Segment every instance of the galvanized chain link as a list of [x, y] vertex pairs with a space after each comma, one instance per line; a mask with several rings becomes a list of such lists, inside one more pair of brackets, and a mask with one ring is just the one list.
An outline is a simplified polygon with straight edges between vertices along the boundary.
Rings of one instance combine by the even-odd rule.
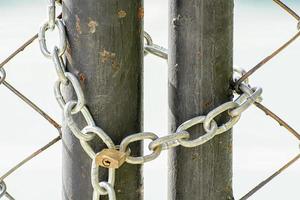
[[146, 44], [144, 46], [144, 54], [145, 56], [149, 54], [149, 53], [164, 59], [167, 60], [168, 60], [168, 51], [167, 49], [163, 47], [153, 43], [152, 37], [148, 33], [144, 31], [144, 37], [146, 41]]
[[[83, 149], [92, 160], [91, 173], [91, 183], [94, 189], [93, 196], [93, 200], [98, 200], [100, 195], [108, 195], [110, 200], [116, 200], [114, 188], [115, 178], [115, 170], [120, 167], [125, 162], [132, 164], [143, 164], [157, 158], [163, 150], [167, 150], [180, 145], [189, 148], [201, 145], [211, 140], [217, 135], [221, 134], [232, 128], [238, 121], [242, 113], [255, 102], [260, 100], [260, 96], [263, 91], [259, 88], [252, 88], [245, 80], [239, 89], [242, 94], [234, 101], [227, 102], [212, 110], [207, 115], [199, 116], [187, 121], [180, 125], [175, 133], [159, 138], [156, 134], [147, 132], [137, 133], [124, 138], [118, 149], [111, 139], [101, 128], [97, 127], [90, 112], [86, 106], [85, 96], [77, 77], [71, 73], [66, 71], [63, 56], [65, 52], [67, 43], [64, 24], [61, 19], [53, 19], [53, 4], [54, 0], [52, 0], [49, 11], [49, 20], [40, 28], [39, 38], [41, 51], [45, 57], [52, 59], [57, 73], [58, 79], [54, 86], [54, 90], [55, 96], [59, 105], [63, 110], [65, 124], [79, 141]], [[151, 36], [145, 32], [144, 35], [146, 42], [144, 49], [145, 55], [150, 53], [168, 60], [168, 54], [166, 49], [153, 43]], [[130, 155], [129, 145], [137, 141], [151, 140], [148, 147], [151, 152], [149, 155], [135, 156]], [[60, 41], [59, 46], [55, 46], [51, 52], [48, 50], [45, 36], [47, 31], [53, 28], [57, 27], [59, 31], [59, 37]], [[190, 135], [186, 130], [198, 124], [203, 124], [205, 134], [193, 140], [189, 140]], [[108, 148], [96, 153], [88, 143], [96, 137], [99, 137]], [[72, 100], [66, 101], [62, 94], [62, 87], [66, 86], [72, 87], [76, 95], [76, 100]], [[82, 113], [87, 125], [81, 131], [72, 116], [78, 113]], [[219, 126], [214, 119], [225, 112], [229, 115], [229, 121]], [[99, 166], [108, 168], [108, 181], [100, 181], [99, 170]], [[239, 76], [234, 80], [238, 80], [243, 75], [243, 71], [235, 70]]]
[[56, 10], [55, 7], [55, 0], [49, 0], [48, 13], [49, 18], [48, 22], [50, 23], [48, 23], [50, 30], [53, 30], [55, 27]]

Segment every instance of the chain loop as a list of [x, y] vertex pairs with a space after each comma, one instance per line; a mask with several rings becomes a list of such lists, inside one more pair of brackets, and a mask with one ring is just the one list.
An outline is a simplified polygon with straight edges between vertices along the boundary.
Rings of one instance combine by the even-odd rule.
[[180, 144], [178, 141], [178, 140], [183, 139], [187, 139], [191, 136], [190, 135], [188, 132], [184, 131], [179, 131], [181, 132], [174, 133], [157, 139], [151, 142], [148, 147], [149, 150], [154, 151], [156, 148], [161, 147], [163, 151], [164, 150], [168, 150], [175, 147], [179, 146]]
[[234, 101], [235, 102], [240, 105], [244, 102], [245, 102], [245, 100], [250, 96], [248, 94], [244, 93], [243, 94], [237, 97]]
[[168, 49], [165, 48], [161, 46], [154, 44], [152, 39], [150, 35], [146, 32], [144, 30], [144, 37], [146, 41], [146, 44], [144, 46], [144, 56], [148, 55], [150, 53], [157, 56], [167, 60], [168, 58]]
[[[102, 195], [106, 195], [108, 194], [107, 190], [100, 185], [99, 176], [99, 171], [100, 167], [97, 165], [95, 157], [92, 162], [91, 177], [91, 179], [92, 185], [94, 189], [98, 194]], [[107, 174], [109, 174], [108, 183], [112, 186], [114, 186], [115, 180], [115, 169], [111, 168], [108, 169], [109, 173]]]
[[[96, 153], [91, 146], [88, 141], [80, 140], [79, 141], [82, 147], [85, 152], [92, 160], [96, 157]], [[82, 131], [83, 133], [83, 130]]]
[[4, 181], [0, 182], [0, 200], [6, 193], [6, 189], [7, 191], [6, 185]]
[[65, 104], [66, 104], [63, 96], [61, 90], [61, 83], [63, 83], [59, 80], [57, 80], [54, 85], [54, 95], [56, 100], [58, 104], [61, 109], [64, 109]]
[[[93, 139], [95, 135], [93, 134], [88, 134], [81, 132], [77, 125], [73, 119], [71, 110], [76, 104], [76, 102], [75, 101], [71, 101], [67, 103], [64, 108], [64, 114], [65, 122], [68, 126], [72, 132], [79, 140], [88, 141], [89, 141]], [[85, 105], [80, 111], [88, 125], [89, 126], [95, 126], [95, 123], [87, 107]]]
[[145, 45], [145, 51], [148, 53], [150, 53], [157, 56], [162, 58], [166, 60], [168, 60], [168, 50], [165, 48], [161, 46], [154, 44], [150, 45]]
[[53, 49], [52, 54], [52, 58], [55, 66], [56, 72], [58, 76], [60, 82], [61, 82], [65, 85], [69, 84], [68, 83], [68, 79], [65, 74], [66, 73], [65, 66], [65, 65], [61, 56], [58, 55], [58, 52], [59, 50], [57, 46], [56, 45]]
[[[69, 72], [67, 72], [66, 71], [65, 76], [67, 79], [71, 84], [76, 94], [77, 98], [76, 104], [74, 108], [73, 107], [71, 113], [74, 114], [80, 112], [85, 105], [85, 99], [84, 94], [82, 90], [79, 82], [75, 75]], [[55, 83], [54, 90], [55, 96], [57, 101], [61, 108], [64, 108], [66, 104], [66, 103], [61, 92], [61, 85], [62, 87], [60, 80], [59, 80]]]
[[[211, 127], [209, 131], [208, 131], [203, 135], [194, 140], [180, 139], [177, 141], [183, 146], [189, 148], [195, 147], [203, 144], [207, 142], [213, 138], [216, 134], [218, 132], [216, 132], [218, 127], [216, 122], [213, 119], [211, 122]], [[204, 122], [206, 118], [205, 116], [200, 116], [193, 118], [185, 122], [178, 127], [176, 132], [186, 131], [187, 130], [193, 126], [200, 124]]]
[[55, 0], [49, 0], [48, 12], [48, 16], [49, 20], [48, 19], [49, 28], [50, 30], [54, 30], [55, 26], [56, 9], [55, 4]]
[[[238, 106], [240, 105], [235, 102], [227, 102], [216, 108], [211, 111], [207, 114], [203, 124], [203, 126], [206, 132], [208, 132], [211, 130], [212, 126], [211, 122], [213, 122], [212, 120], [217, 116], [226, 111], [240, 107]], [[240, 115], [232, 117], [230, 117], [229, 121], [218, 127], [216, 131], [216, 135], [223, 133], [227, 131], [233, 127], [238, 121], [240, 119]]]
[[[111, 200], [116, 200], [116, 194], [113, 186], [107, 182], [100, 182], [99, 184], [102, 188], [106, 190], [108, 194], [108, 199]], [[93, 195], [93, 200], [99, 200], [99, 193], [98, 195], [97, 191], [94, 190]]]
[[4, 68], [0, 68], [0, 86], [5, 80], [6, 76], [6, 72]]
[[[47, 47], [45, 33], [46, 35], [46, 31], [50, 28], [49, 22], [48, 21], [44, 23], [40, 29], [40, 31], [38, 35], [39, 39], [39, 43], [41, 51], [45, 57], [50, 58], [51, 58], [51, 54], [48, 49]], [[60, 40], [59, 47], [58, 55], [61, 56], [63, 55], [66, 49], [66, 45], [67, 45], [65, 29], [64, 25], [61, 19], [56, 19], [55, 22], [55, 27], [56, 25], [59, 31], [59, 36]]]
[[[255, 92], [254, 88], [251, 88], [251, 86], [249, 84], [241, 83], [239, 87], [239, 88], [243, 93], [244, 94], [248, 97], [252, 95], [253, 93], [254, 90]], [[262, 102], [262, 100], [263, 100], [261, 96], [258, 96], [256, 101], [258, 102]]]
[[262, 88], [256, 88], [256, 87], [252, 89], [254, 90], [253, 92], [251, 88], [251, 90], [252, 94], [246, 98], [246, 100], [238, 107], [234, 109], [229, 111], [229, 115], [232, 117], [239, 116], [246, 110], [255, 102], [259, 99], [262, 93]]
[[[94, 134], [92, 135], [97, 135], [108, 148], [116, 148], [115, 145], [112, 140], [101, 128], [94, 126], [87, 126], [81, 130], [81, 133], [85, 135], [89, 135]], [[96, 153], [95, 152], [91, 147], [87, 141], [81, 140], [80, 141], [81, 145], [87, 154], [88, 154], [91, 159], [93, 159], [96, 157]]]
[[[145, 46], [150, 46], [153, 45], [153, 41], [151, 35], [150, 37], [150, 33], [149, 35], [145, 30], [144, 33], [144, 38], [146, 41], [146, 42]], [[148, 53], [145, 49], [145, 48], [144, 46], [144, 56], [148, 55]]]
[[108, 194], [109, 200], [116, 200], [116, 196], [115, 191], [112, 185], [107, 182], [100, 182], [100, 183], [99, 185], [103, 188], [105, 188]]
[[[155, 140], [159, 137], [153, 133], [147, 132], [143, 132], [145, 133], [139, 133], [128, 136], [125, 138], [123, 140], [120, 145], [120, 151], [122, 152], [126, 152], [129, 145], [131, 143], [138, 141], [149, 139], [154, 141]], [[159, 156], [162, 150], [162, 148], [163, 147], [159, 146], [149, 155], [137, 157], [129, 156], [126, 157], [126, 162], [133, 164], [143, 164], [145, 163], [153, 160]]]

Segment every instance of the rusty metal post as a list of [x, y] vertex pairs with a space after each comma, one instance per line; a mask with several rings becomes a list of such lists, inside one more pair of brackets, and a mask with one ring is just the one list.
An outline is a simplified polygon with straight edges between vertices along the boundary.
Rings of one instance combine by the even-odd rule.
[[[204, 115], [217, 106], [228, 101], [232, 98], [232, 91], [230, 88], [230, 83], [232, 76], [233, 32], [233, 0], [170, 0], [169, 43], [170, 54], [169, 67], [169, 99], [171, 131], [175, 131], [178, 126], [185, 121], [199, 115]], [[169, 200], [224, 200], [233, 199], [232, 188], [232, 139], [231, 130], [216, 137], [211, 141], [199, 147], [189, 149], [181, 147], [175, 149], [170, 152], [169, 173]], [[204, 133], [201, 125], [200, 125], [189, 130], [193, 139]], [[220, 123], [228, 120], [226, 114], [216, 120]]]
[[[68, 38], [67, 61], [68, 61], [67, 68], [79, 78], [87, 100], [87, 105], [91, 112], [97, 125], [103, 129], [113, 140], [116, 144], [120, 144], [121, 140], [130, 134], [141, 131], [142, 97], [143, 36], [143, 7], [142, 0], [130, 1], [132, 0], [91, 0], [87, 1], [75, 0], [63, 0], [63, 19], [66, 25]], [[92, 200], [92, 189], [90, 177], [91, 163], [90, 159], [82, 149], [77, 139], [65, 128], [63, 131], [63, 200]], [[115, 188], [117, 195], [117, 199], [128, 200], [141, 200], [143, 196], [143, 184], [141, 174], [141, 166], [124, 164], [117, 172]], [[141, 154], [142, 148], [141, 142], [134, 145], [130, 146], [132, 153], [136, 155]], [[101, 141], [92, 141], [91, 143], [94, 149], [98, 151], [105, 147]], [[64, 92], [64, 96], [68, 99], [72, 98], [73, 94], [72, 90], [68, 89]], [[107, 176], [107, 170], [100, 170], [100, 175], [105, 181]], [[84, 122], [81, 116], [76, 116], [76, 122], [83, 126]], [[103, 196], [101, 199], [105, 200], [108, 196]]]

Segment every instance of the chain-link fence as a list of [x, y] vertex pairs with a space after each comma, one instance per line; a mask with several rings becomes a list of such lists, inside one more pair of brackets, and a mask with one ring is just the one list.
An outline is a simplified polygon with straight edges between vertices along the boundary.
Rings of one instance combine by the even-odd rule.
[[[122, 166], [126, 162], [132, 164], [144, 164], [157, 158], [163, 150], [166, 150], [180, 146], [191, 148], [201, 145], [232, 128], [239, 120], [243, 112], [253, 105], [255, 106], [281, 125], [298, 140], [300, 139], [299, 133], [280, 117], [273, 112], [262, 103], [262, 88], [258, 87], [252, 87], [249, 83], [249, 78], [253, 76], [257, 71], [262, 69], [270, 61], [289, 46], [300, 36], [300, 32], [295, 33], [290, 39], [252, 68], [247, 71], [238, 68], [234, 68], [235, 74], [232, 85], [236, 95], [234, 100], [223, 104], [212, 110], [206, 115], [196, 117], [187, 121], [177, 128], [177, 132], [163, 137], [159, 137], [155, 134], [149, 132], [137, 133], [127, 137], [119, 144], [114, 144], [109, 135], [96, 125], [86, 105], [84, 93], [76, 76], [71, 73], [66, 71], [65, 61], [63, 56], [67, 45], [67, 39], [64, 24], [61, 19], [61, 15], [56, 16], [56, 9], [55, 1], [51, 0], [48, 7], [49, 19], [41, 28], [39, 34], [34, 35], [1, 63], [0, 64], [0, 82], [2, 86], [7, 88], [21, 100], [29, 106], [50, 124], [58, 133], [56, 137], [11, 168], [7, 172], [0, 176], [0, 198], [4, 196], [10, 199], [14, 199], [5, 183], [5, 179], [29, 161], [43, 152], [61, 139], [61, 125], [57, 122], [51, 116], [13, 86], [9, 81], [9, 75], [6, 75], [5, 66], [9, 62], [16, 56], [23, 51], [37, 39], [39, 40], [41, 50], [44, 56], [52, 60], [59, 80], [55, 83], [54, 92], [56, 99], [64, 114], [64, 125], [68, 127], [81, 143], [82, 147], [93, 162], [91, 168], [91, 181], [94, 191], [93, 199], [99, 199], [99, 195], [108, 195], [111, 200], [116, 199], [114, 188], [115, 170]], [[247, 199], [255, 193], [294, 163], [300, 158], [300, 154], [298, 154], [269, 177], [264, 180], [242, 197], [239, 199]], [[145, 32], [145, 55], [151, 54], [167, 60], [168, 58], [168, 50], [154, 43], [150, 35]], [[152, 141], [148, 147], [151, 154], [138, 157], [131, 156], [129, 146], [132, 142], [148, 140]], [[52, 49], [48, 49], [46, 40], [46, 32], [53, 29], [58, 29], [59, 39], [59, 43]], [[202, 124], [206, 133], [195, 140], [190, 140], [190, 135], [187, 130], [196, 124]], [[67, 102], [65, 101], [61, 91], [64, 86], [70, 86], [71, 84], [77, 96], [76, 100]], [[88, 143], [96, 137], [98, 137], [108, 146], [108, 148], [96, 153]], [[82, 129], [79, 128], [73, 119], [73, 115], [81, 112], [88, 125]], [[282, 2], [278, 0], [273, 1], [299, 22], [300, 18], [294, 11]], [[99, 167], [108, 168], [109, 173], [109, 177], [107, 181], [100, 180], [98, 175]], [[224, 112], [228, 113], [230, 120], [223, 124], [217, 124], [214, 119], [219, 115]]]

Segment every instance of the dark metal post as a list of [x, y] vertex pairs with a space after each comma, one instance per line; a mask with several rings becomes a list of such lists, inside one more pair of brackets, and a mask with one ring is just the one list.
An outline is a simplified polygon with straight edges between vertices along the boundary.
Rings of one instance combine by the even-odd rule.
[[[232, 98], [232, 91], [230, 85], [232, 74], [233, 28], [233, 0], [170, 0], [169, 45], [170, 52], [169, 69], [169, 98], [171, 131], [175, 131], [178, 126], [185, 121], [196, 116], [205, 115], [211, 110], [219, 105], [228, 101]], [[171, 151], [170, 156], [169, 169], [170, 171], [169, 200], [224, 200], [233, 199], [232, 192], [232, 139], [231, 130], [216, 137], [211, 141], [199, 147], [189, 149], [181, 147]], [[193, 138], [199, 137], [203, 133], [202, 124], [189, 130]], [[226, 112], [221, 118], [216, 119], [219, 123], [227, 120]]]
[[[68, 70], [72, 72], [79, 78], [86, 97], [87, 105], [91, 112], [97, 125], [103, 129], [113, 140], [118, 145], [125, 136], [141, 131], [141, 122], [142, 106], [141, 102], [142, 86], [143, 44], [143, 7], [142, 0], [138, 0], [134, 1], [130, 0], [91, 0], [87, 1], [75, 0], [63, 0], [63, 18], [66, 25], [69, 45], [67, 51]], [[68, 200], [92, 200], [92, 189], [90, 177], [91, 163], [90, 159], [82, 149], [78, 140], [67, 130], [63, 130], [63, 199]], [[141, 167], [138, 165], [130, 165], [126, 164], [117, 171], [115, 188], [117, 195], [117, 199], [128, 200], [140, 200], [143, 196], [143, 186], [141, 174]], [[136, 155], [141, 153], [141, 142], [134, 145], [130, 146], [132, 153]], [[98, 151], [105, 147], [101, 141], [92, 141], [91, 143], [94, 149]], [[74, 92], [67, 89], [64, 94], [66, 98], [72, 98]], [[76, 119], [77, 124], [85, 125], [83, 119], [78, 115]], [[107, 177], [107, 169], [100, 170], [101, 177]], [[101, 199], [105, 200], [108, 196], [103, 196]]]

